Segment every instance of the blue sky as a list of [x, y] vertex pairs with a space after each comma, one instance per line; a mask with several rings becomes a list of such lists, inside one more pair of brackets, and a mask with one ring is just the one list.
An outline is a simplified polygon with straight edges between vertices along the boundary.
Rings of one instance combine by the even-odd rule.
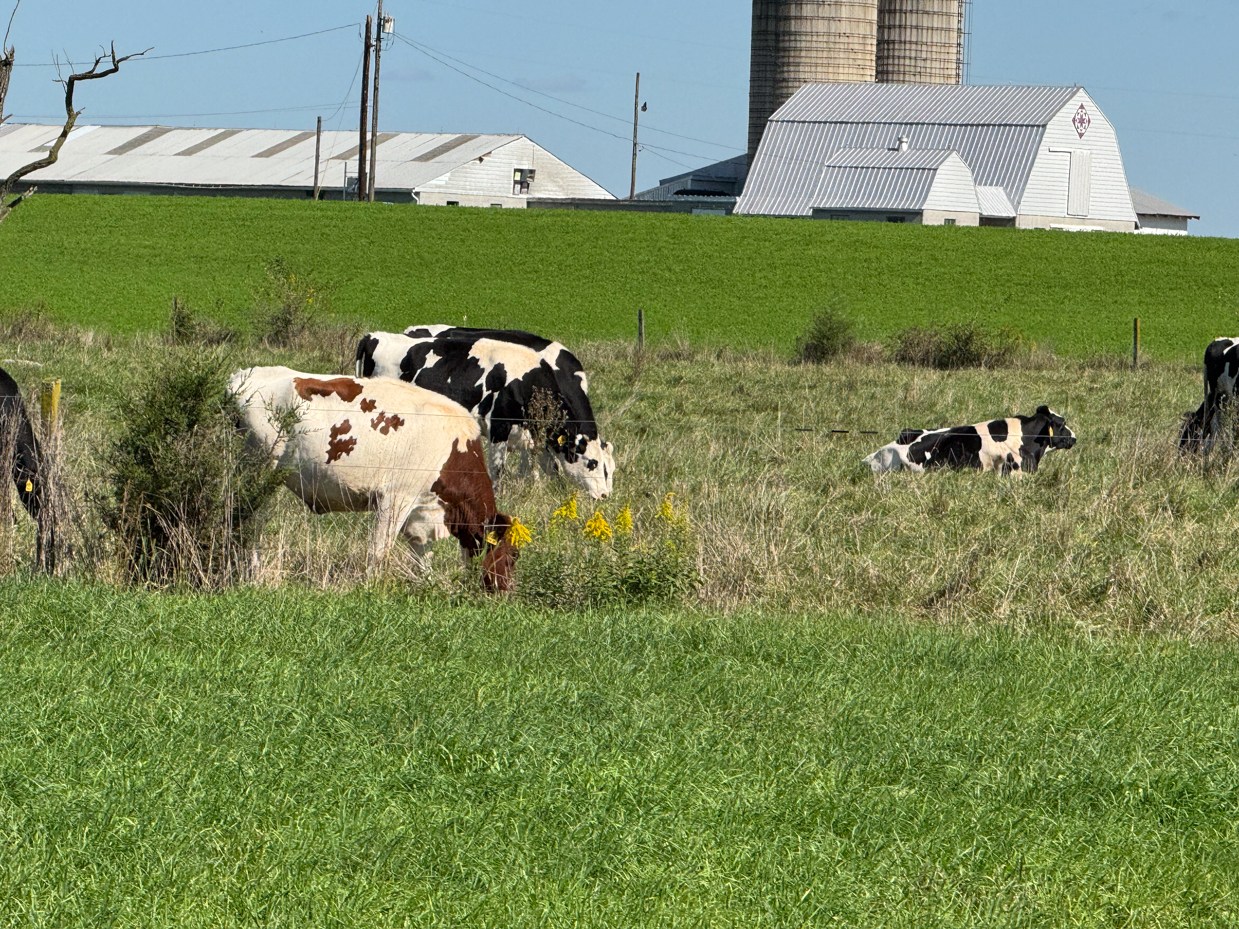
[[[439, 61], [399, 39], [384, 52], [383, 129], [476, 132], [524, 132], [618, 195], [628, 192], [633, 74], [642, 71], [642, 98], [647, 104], [638, 186], [744, 150], [747, 114], [748, 50], [751, 4], [748, 0], [609, 4], [532, 0], [518, 6], [490, 0], [387, 0], [399, 34], [437, 55]], [[1217, 0], [975, 0], [971, 83], [1083, 84], [1119, 130], [1130, 182], [1203, 215], [1198, 234], [1239, 236], [1239, 194], [1234, 179], [1239, 166], [1239, 58], [1231, 48], [1239, 29], [1239, 4]], [[118, 76], [82, 87], [83, 122], [245, 127], [312, 128], [319, 114], [330, 128], [356, 127], [361, 35], [354, 27], [304, 39], [207, 55], [135, 62]], [[10, 36], [23, 65], [48, 63], [56, 56], [82, 62], [101, 43], [115, 39], [121, 52], [153, 46], [155, 56], [272, 40], [360, 22], [371, 6], [322, 0], [183, 3], [23, 0]], [[16, 72], [7, 107], [18, 119], [53, 121], [63, 110], [51, 68], [25, 66]]]

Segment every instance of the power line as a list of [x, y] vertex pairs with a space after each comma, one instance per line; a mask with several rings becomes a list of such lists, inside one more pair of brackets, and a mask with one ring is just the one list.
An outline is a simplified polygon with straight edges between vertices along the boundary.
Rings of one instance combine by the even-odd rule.
[[[238, 115], [251, 115], [277, 113], [320, 110], [334, 105], [330, 102], [322, 104], [256, 110], [211, 112], [213, 113], [172, 114], [90, 115], [90, 119], [133, 119], [140, 120], [174, 118], [191, 118]], [[17, 119], [63, 118], [64, 112], [57, 114], [20, 114]], [[331, 115], [335, 115], [334, 108]]]
[[[629, 138], [583, 122], [544, 107], [502, 89], [460, 69], [433, 54], [401, 34], [395, 33], [396, 37], [415, 50], [445, 67], [467, 78], [509, 98], [547, 114], [601, 134], [629, 143]], [[647, 149], [681, 155], [686, 157], [710, 161], [712, 156], [677, 150], [645, 143]]]
[[[628, 125], [629, 120], [625, 117], [621, 117], [585, 106], [524, 85], [457, 58], [443, 51], [418, 43], [406, 37], [401, 37], [409, 44], [419, 49], [429, 51], [483, 74], [521, 89], [572, 107]], [[692, 137], [646, 125], [642, 129], [678, 138], [729, 150], [735, 150], [736, 146]]]
[[[233, 46], [186, 52], [135, 58], [132, 62], [147, 62], [191, 57], [252, 48], [294, 41], [316, 36], [328, 34], [358, 27], [359, 23], [353, 23], [327, 29], [281, 38]], [[60, 67], [61, 63], [53, 62], [51, 63], [18, 63], [14, 67], [39, 68], [53, 68]]]

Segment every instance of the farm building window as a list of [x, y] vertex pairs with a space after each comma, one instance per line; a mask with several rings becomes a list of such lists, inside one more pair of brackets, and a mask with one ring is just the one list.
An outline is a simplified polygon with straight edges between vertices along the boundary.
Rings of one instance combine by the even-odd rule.
[[943, 220], [943, 224], [947, 226], [953, 226], [957, 225], [957, 220], [954, 218], [948, 218]]
[[491, 203], [490, 206], [493, 209], [502, 209], [504, 204], [500, 203]]
[[849, 215], [836, 213], [829, 216], [829, 220], [841, 221], [845, 221], [849, 219]]
[[519, 196], [529, 194], [536, 175], [535, 170], [530, 168], [514, 169], [513, 191], [513, 195]]
[[906, 223], [908, 219], [904, 216], [892, 216], [888, 215], [885, 220], [889, 223]]
[[461, 203], [458, 201], [450, 200], [446, 202], [446, 206], [453, 207], [458, 207]]

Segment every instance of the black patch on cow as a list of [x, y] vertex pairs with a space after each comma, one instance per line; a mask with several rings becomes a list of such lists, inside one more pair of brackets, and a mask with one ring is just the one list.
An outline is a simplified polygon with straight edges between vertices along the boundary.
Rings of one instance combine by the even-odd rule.
[[431, 338], [433, 333], [427, 328], [421, 327], [423, 328], [418, 328], [406, 330], [404, 334], [408, 337], [418, 339]]
[[11, 476], [23, 506], [32, 517], [37, 519], [41, 508], [40, 504], [41, 484], [39, 476], [39, 446], [19, 386], [4, 370], [0, 368], [0, 449], [6, 448], [11, 435], [13, 446], [13, 458], [11, 464]]
[[1004, 419], [991, 421], [988, 425], [988, 429], [991, 437], [995, 442], [1000, 443], [1005, 442], [1009, 435], [1009, 429], [1007, 421]]
[[908, 454], [909, 460], [928, 469], [947, 467], [980, 467], [981, 436], [975, 426], [964, 426], [924, 433], [912, 443]]
[[[452, 343], [442, 343], [437, 339], [415, 345], [406, 354], [401, 363], [401, 379], [448, 397], [475, 413], [484, 395], [482, 384], [483, 367], [476, 359], [470, 356], [469, 349]], [[432, 352], [438, 357], [429, 363], [429, 357]]]
[[1031, 417], [1020, 416], [1022, 440], [1020, 450], [1024, 471], [1034, 473], [1038, 470], [1040, 462], [1046, 452], [1052, 449], [1072, 449], [1076, 443], [1076, 438], [1066, 426], [1064, 418], [1052, 412], [1048, 407], [1043, 405], [1037, 409], [1036, 414]]
[[[552, 344], [552, 340], [522, 330], [504, 330], [461, 327], [453, 327], [442, 332], [433, 338], [464, 343], [471, 345], [482, 339], [488, 339], [523, 346], [535, 352], [542, 352]], [[428, 330], [423, 328], [411, 331], [406, 330], [405, 335], [414, 338], [432, 338]]]
[[923, 435], [924, 435], [926, 430], [906, 429], [901, 431], [896, 441], [898, 445], [910, 445]]
[[361, 338], [358, 344], [356, 355], [357, 367], [357, 374], [361, 377], [372, 377], [375, 365], [374, 360], [374, 353], [379, 343], [370, 333]]
[[[1180, 448], [1184, 451], [1197, 451], [1209, 444], [1220, 424], [1222, 414], [1230, 400], [1234, 383], [1239, 377], [1239, 339], [1221, 338], [1211, 343], [1206, 349], [1204, 360], [1205, 397], [1202, 405], [1184, 425], [1180, 438]], [[1223, 377], [1230, 381], [1230, 385], [1222, 385]]]

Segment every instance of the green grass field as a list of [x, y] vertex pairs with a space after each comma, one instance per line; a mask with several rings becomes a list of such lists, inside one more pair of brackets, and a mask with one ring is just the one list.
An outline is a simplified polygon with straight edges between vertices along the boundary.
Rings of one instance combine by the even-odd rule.
[[1239, 667], [1233, 648], [1185, 643], [957, 633], [895, 623], [811, 615], [635, 613], [549, 614], [492, 602], [425, 600], [376, 591], [339, 595], [254, 591], [200, 598], [32, 583], [0, 585], [0, 925], [285, 926], [1233, 926], [1239, 918], [1239, 722], [1234, 699]]
[[243, 321], [266, 262], [280, 256], [331, 284], [340, 314], [398, 329], [410, 323], [453, 322], [526, 328], [569, 340], [634, 337], [637, 307], [646, 309], [650, 336], [740, 347], [790, 347], [815, 309], [841, 295], [867, 339], [882, 339], [907, 325], [973, 320], [1016, 327], [1031, 341], [1077, 357], [1130, 350], [1132, 317], [1142, 317], [1145, 351], [1162, 358], [1198, 358], [1209, 339], [1239, 329], [1239, 293], [1234, 280], [1239, 244], [1228, 240], [918, 227], [760, 219], [428, 208], [229, 199], [41, 196], [22, 206], [0, 229], [0, 308], [44, 302], [68, 322], [121, 331], [151, 330], [163, 324], [173, 294], [228, 320]]

